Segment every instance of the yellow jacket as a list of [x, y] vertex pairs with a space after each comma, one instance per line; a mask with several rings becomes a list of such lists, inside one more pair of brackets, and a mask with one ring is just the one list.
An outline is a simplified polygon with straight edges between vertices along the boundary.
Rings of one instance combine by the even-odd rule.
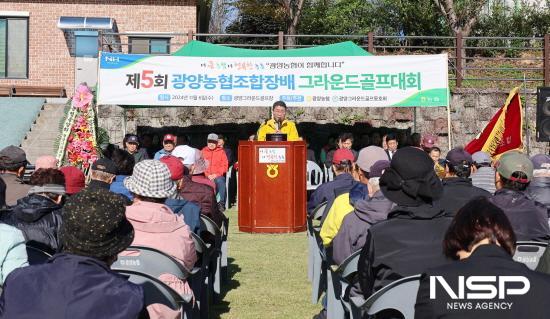
[[[287, 141], [296, 141], [300, 140], [296, 126], [294, 122], [287, 120], [282, 121], [281, 133], [287, 134]], [[274, 119], [271, 119], [259, 127], [257, 134], [258, 141], [266, 141], [266, 134], [276, 133], [276, 125]]]
[[349, 192], [340, 195], [335, 199], [327, 214], [326, 218], [321, 228], [320, 235], [324, 246], [330, 246], [334, 238], [337, 234], [342, 223], [344, 219], [349, 213], [353, 212], [354, 208], [350, 203], [349, 196]]

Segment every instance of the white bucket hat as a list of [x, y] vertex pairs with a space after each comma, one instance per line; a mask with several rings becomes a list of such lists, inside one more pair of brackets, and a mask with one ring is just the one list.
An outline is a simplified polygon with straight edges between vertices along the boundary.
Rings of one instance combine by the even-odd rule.
[[175, 193], [177, 187], [175, 183], [172, 181], [170, 172], [167, 166], [163, 163], [157, 160], [145, 160], [136, 164], [133, 170], [133, 174], [124, 180], [124, 186], [131, 192], [137, 195], [153, 198], [167, 198], [171, 196]]

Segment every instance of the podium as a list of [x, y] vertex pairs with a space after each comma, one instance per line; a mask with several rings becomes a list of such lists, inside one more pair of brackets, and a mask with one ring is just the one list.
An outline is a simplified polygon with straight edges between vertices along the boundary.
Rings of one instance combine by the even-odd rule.
[[254, 141], [240, 141], [238, 148], [239, 167], [238, 182], [238, 223], [240, 231], [255, 233], [287, 233], [304, 231], [306, 227], [306, 145], [304, 141], [292, 142]]

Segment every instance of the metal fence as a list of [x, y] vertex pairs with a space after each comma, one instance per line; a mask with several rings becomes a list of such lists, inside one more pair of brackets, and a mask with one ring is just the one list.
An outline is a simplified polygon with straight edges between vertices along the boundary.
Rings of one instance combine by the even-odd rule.
[[463, 37], [460, 33], [456, 36], [390, 36], [371, 33], [363, 35], [288, 35], [281, 32], [277, 34], [217, 34], [195, 33], [191, 30], [186, 33], [152, 33], [148, 34], [114, 33], [103, 33], [101, 39], [101, 47], [103, 51], [118, 52], [130, 52], [130, 40], [133, 36], [156, 38], [170, 38], [168, 52], [173, 52], [190, 40], [198, 40], [235, 47], [258, 49], [286, 49], [301, 48], [334, 43], [344, 41], [352, 41], [371, 53], [377, 55], [414, 54], [426, 54], [447, 53], [449, 57], [449, 78], [451, 87], [492, 88], [507, 90], [511, 87], [523, 84], [528, 88], [534, 88], [538, 86], [550, 86], [550, 34], [543, 37]]

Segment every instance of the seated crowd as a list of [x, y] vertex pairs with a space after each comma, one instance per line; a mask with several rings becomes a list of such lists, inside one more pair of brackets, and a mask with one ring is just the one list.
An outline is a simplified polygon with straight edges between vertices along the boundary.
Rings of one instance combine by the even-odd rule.
[[[493, 160], [485, 151], [470, 154], [460, 147], [452, 149], [442, 158], [441, 149], [436, 146], [434, 136], [417, 137], [416, 145], [398, 148], [394, 134], [388, 134], [380, 144], [364, 147], [355, 154], [350, 151], [352, 136], [341, 134], [349, 143], [343, 144], [341, 139], [337, 150], [326, 152], [335, 179], [324, 183], [311, 193], [307, 208], [310, 218], [321, 213], [315, 208], [326, 204], [320, 218], [319, 235], [327, 265], [339, 265], [354, 253], [360, 251], [355, 282], [344, 293], [348, 296], [359, 296], [366, 299], [385, 286], [401, 278], [423, 273], [416, 309], [416, 318], [472, 318], [476, 317], [515, 318], [526, 312], [528, 318], [542, 318], [540, 311], [542, 301], [550, 287], [550, 275], [535, 272], [512, 260], [517, 241], [535, 241], [547, 243], [550, 238], [550, 155], [537, 155], [530, 158], [518, 151], [510, 151]], [[466, 311], [455, 311], [447, 305], [454, 302], [444, 290], [437, 290], [434, 297], [430, 288], [434, 283], [430, 280], [435, 276], [443, 277], [457, 290], [457, 277], [470, 275], [501, 276], [523, 275], [530, 280], [532, 289], [524, 298], [514, 296], [505, 300], [517, 304], [513, 311], [490, 314], [470, 309]], [[326, 318], [328, 310], [324, 309], [313, 318]], [[529, 304], [536, 304], [540, 299], [539, 308], [529, 308]]]
[[[27, 163], [25, 151], [17, 147], [10, 146], [0, 150], [0, 293], [0, 318], [181, 318], [181, 312], [160, 304], [144, 305], [144, 291], [142, 287], [129, 282], [126, 277], [109, 269], [119, 256], [133, 256], [137, 252], [126, 249], [130, 246], [141, 246], [153, 248], [170, 256], [190, 273], [198, 260], [193, 232], [210, 245], [214, 239], [201, 227], [201, 214], [209, 217], [220, 227], [225, 219], [222, 183], [228, 163], [223, 149], [217, 146], [218, 135], [210, 134], [207, 147], [201, 151], [185, 145], [175, 146], [175, 137], [169, 134], [164, 139], [165, 145], [170, 145], [153, 160], [148, 159], [148, 154], [137, 147], [138, 141], [136, 135], [125, 138], [125, 150], [110, 146], [104, 153], [104, 157], [94, 162], [90, 167], [87, 183], [84, 173], [78, 168], [69, 166], [58, 168], [57, 160], [49, 155], [38, 158], [28, 184], [21, 182]], [[193, 290], [187, 280], [171, 274], [162, 274], [158, 279], [182, 295], [193, 296]], [[46, 263], [29, 266], [28, 247], [53, 255]], [[194, 295], [191, 304], [200, 298]]]

